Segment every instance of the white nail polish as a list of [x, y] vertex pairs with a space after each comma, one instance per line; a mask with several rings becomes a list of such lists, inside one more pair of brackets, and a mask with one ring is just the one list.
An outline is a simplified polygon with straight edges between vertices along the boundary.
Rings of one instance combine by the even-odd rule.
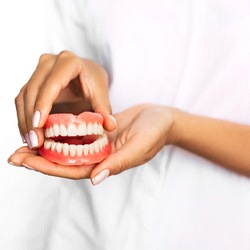
[[25, 136], [25, 139], [29, 148], [32, 148], [29, 136], [28, 132]]
[[27, 142], [24, 136], [20, 133], [20, 135], [24, 144], [25, 143]]
[[22, 166], [29, 170], [36, 170], [34, 169], [28, 165], [24, 163], [23, 164]]
[[32, 118], [32, 124], [34, 128], [38, 127], [40, 120], [40, 112], [37, 110], [36, 110]]
[[115, 117], [111, 115], [109, 115], [112, 120], [117, 127], [117, 123]]
[[38, 146], [38, 138], [36, 132], [34, 130], [30, 130], [29, 132], [29, 136], [31, 147], [33, 148]]
[[106, 169], [104, 170], [103, 170], [92, 179], [93, 186], [94, 185], [95, 185], [99, 184], [105, 180], [105, 179], [109, 177], [110, 173], [111, 172], [107, 169]]

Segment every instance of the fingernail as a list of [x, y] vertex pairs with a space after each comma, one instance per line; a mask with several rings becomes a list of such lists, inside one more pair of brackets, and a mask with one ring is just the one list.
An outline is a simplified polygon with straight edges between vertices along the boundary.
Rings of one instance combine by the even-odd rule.
[[30, 130], [29, 132], [29, 136], [31, 147], [33, 148], [38, 146], [38, 138], [36, 132], [34, 130]]
[[109, 177], [110, 173], [111, 172], [107, 169], [103, 170], [92, 179], [92, 183], [93, 185], [97, 185], [104, 181], [105, 179]]
[[28, 132], [25, 136], [25, 139], [27, 143], [29, 148], [32, 148], [29, 136]]
[[32, 124], [34, 128], [38, 127], [40, 120], [40, 113], [37, 109], [34, 113], [33, 117], [32, 118]]
[[114, 122], [114, 123], [116, 127], [117, 123], [115, 117], [113, 115], [109, 115], [113, 122]]
[[23, 163], [22, 166], [29, 170], [36, 170], [34, 169], [25, 163]]
[[23, 135], [20, 133], [20, 135], [24, 144], [25, 143], [27, 142]]

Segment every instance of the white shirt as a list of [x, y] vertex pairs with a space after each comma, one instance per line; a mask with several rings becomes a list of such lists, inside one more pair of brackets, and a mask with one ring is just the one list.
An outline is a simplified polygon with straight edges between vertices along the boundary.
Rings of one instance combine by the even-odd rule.
[[[53, 1], [50, 5], [50, 27], [47, 52], [56, 53], [66, 48], [80, 56], [95, 60], [106, 68], [110, 76], [110, 96], [114, 114], [134, 105], [149, 102], [178, 107], [189, 112], [249, 124], [250, 48], [250, 1], [219, 0], [165, 1], [161, 0], [149, 1], [94, 0], [88, 1]], [[41, 244], [39, 249], [54, 250], [76, 250], [80, 249], [95, 250], [155, 250], [246, 249], [250, 249], [250, 184], [249, 180], [188, 152], [172, 146], [167, 146], [153, 159], [144, 165], [109, 178], [99, 186], [93, 187], [88, 180], [77, 181], [58, 179], [52, 181], [50, 177], [45, 177], [47, 185], [40, 191], [44, 197], [40, 199], [49, 202], [35, 211], [30, 211], [30, 215], [40, 227], [28, 228], [23, 241], [29, 243], [26, 237]]]

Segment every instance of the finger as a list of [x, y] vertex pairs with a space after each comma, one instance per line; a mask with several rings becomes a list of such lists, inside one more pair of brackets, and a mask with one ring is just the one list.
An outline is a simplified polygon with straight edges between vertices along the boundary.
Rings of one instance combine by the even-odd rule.
[[24, 111], [26, 124], [27, 128], [27, 132], [31, 130], [35, 125], [35, 128], [37, 124], [32, 124], [34, 123], [38, 123], [37, 121], [33, 121], [39, 119], [38, 114], [33, 118], [35, 112], [34, 108], [37, 98], [39, 92], [42, 85], [43, 85], [47, 78], [55, 62], [55, 55], [45, 54], [40, 57], [39, 62], [36, 69], [29, 80], [27, 84], [23, 94], [24, 98]]
[[[90, 177], [92, 182], [94, 185], [98, 184], [104, 180], [106, 178], [111, 175], [115, 175], [120, 173], [130, 168], [141, 165], [142, 164], [149, 160], [145, 156], [145, 159], [143, 159], [145, 154], [144, 153], [146, 149], [137, 146], [138, 142], [136, 137], [135, 139], [135, 137], [129, 141], [122, 147], [119, 150], [112, 154], [107, 158], [95, 167], [92, 172]], [[140, 156], [140, 158], [137, 157]]]
[[25, 135], [26, 135], [28, 130], [27, 129], [25, 117], [24, 106], [24, 93], [26, 86], [25, 84], [22, 89], [21, 89], [19, 93], [16, 97], [15, 100], [15, 104], [17, 116], [18, 122], [19, 131], [21, 135], [23, 142], [26, 142]]
[[111, 115], [112, 111], [109, 98], [109, 82], [108, 75], [104, 69], [92, 61], [84, 60], [84, 69], [81, 73], [79, 77], [81, 82], [83, 93], [85, 98], [89, 100], [93, 110], [98, 113], [102, 115], [104, 119], [104, 128], [108, 131], [113, 131], [116, 127], [116, 123], [115, 118]]
[[38, 127], [43, 127], [52, 108], [52, 106], [62, 90], [74, 79], [79, 75], [82, 68], [82, 60], [81, 60], [69, 52], [63, 51], [57, 57], [52, 69], [45, 82], [41, 87], [37, 97], [34, 109], [35, 110], [39, 111], [40, 115], [39, 118]]
[[28, 168], [33, 169], [47, 175], [65, 178], [74, 179], [80, 179], [89, 178], [91, 172], [94, 166], [95, 165], [91, 165], [87, 166], [86, 165], [80, 166], [66, 166], [58, 164], [53, 163], [40, 156], [32, 155], [30, 155], [24, 159], [22, 165]]

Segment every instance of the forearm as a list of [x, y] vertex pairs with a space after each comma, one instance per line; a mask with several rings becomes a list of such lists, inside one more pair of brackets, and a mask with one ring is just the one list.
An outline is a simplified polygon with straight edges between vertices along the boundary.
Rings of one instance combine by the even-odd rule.
[[178, 146], [189, 151], [199, 155], [207, 159], [217, 163], [234, 171], [250, 176], [250, 126], [243, 125], [225, 121], [216, 119], [193, 115], [176, 110], [174, 110], [173, 113], [174, 122], [171, 131], [170, 143]]

